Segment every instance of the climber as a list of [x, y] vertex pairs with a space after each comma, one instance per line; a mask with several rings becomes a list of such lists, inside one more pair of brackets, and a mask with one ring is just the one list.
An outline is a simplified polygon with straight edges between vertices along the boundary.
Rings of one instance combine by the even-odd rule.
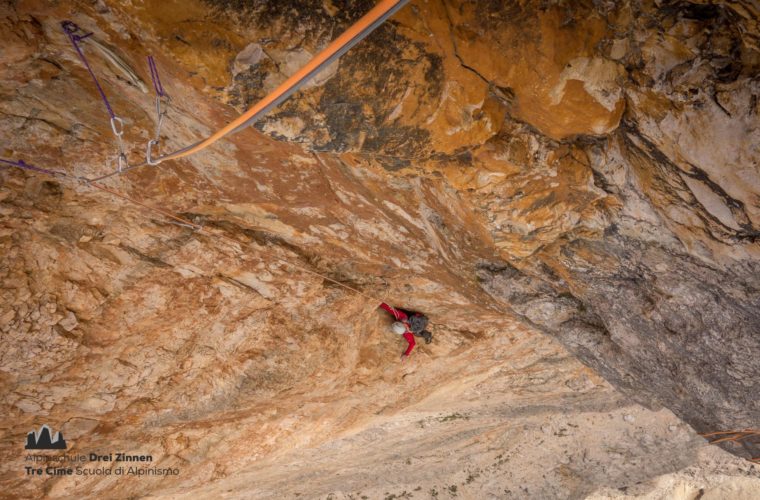
[[391, 330], [395, 333], [403, 336], [408, 343], [407, 349], [401, 356], [402, 361], [409, 356], [416, 344], [414, 337], [416, 336], [424, 338], [427, 344], [432, 342], [432, 334], [425, 329], [428, 323], [428, 318], [422, 313], [392, 307], [385, 303], [381, 303], [379, 307], [383, 308], [397, 320], [391, 326]]

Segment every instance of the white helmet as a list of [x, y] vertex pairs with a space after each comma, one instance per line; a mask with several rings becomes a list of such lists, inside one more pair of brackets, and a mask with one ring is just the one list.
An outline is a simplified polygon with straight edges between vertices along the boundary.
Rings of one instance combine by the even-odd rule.
[[391, 326], [391, 331], [392, 329], [393, 333], [401, 335], [405, 333], [407, 329], [405, 325], [401, 322], [396, 321], [398, 322], [394, 322]]

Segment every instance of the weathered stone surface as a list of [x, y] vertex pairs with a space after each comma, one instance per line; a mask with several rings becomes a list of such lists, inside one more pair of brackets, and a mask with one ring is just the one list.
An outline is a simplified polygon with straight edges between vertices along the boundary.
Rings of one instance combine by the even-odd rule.
[[[636, 495], [693, 488], [703, 479], [705, 495], [749, 491], [757, 484], [757, 467], [744, 459], [760, 456], [760, 438], [749, 438], [710, 449], [696, 433], [757, 427], [760, 359], [760, 175], [758, 141], [759, 12], [754, 2], [489, 2], [428, 0], [412, 3], [257, 126], [188, 159], [133, 171], [106, 181], [109, 187], [202, 224], [199, 232], [85, 185], [7, 168], [0, 170], [0, 377], [4, 436], [0, 454], [0, 481], [15, 496], [332, 497], [444, 496], [515, 498], [614, 498], [623, 488]], [[130, 160], [140, 161], [156, 123], [143, 56], [153, 53], [172, 101], [162, 129], [162, 152], [184, 146], [213, 131], [277, 85], [368, 9], [373, 2], [152, 1], [123, 3], [22, 1], [0, 6], [4, 35], [0, 69], [2, 156], [92, 177], [113, 170], [116, 149], [104, 107], [58, 23], [69, 18], [94, 35], [82, 45], [116, 111], [124, 119]], [[180, 467], [180, 476], [160, 478], [58, 477], [31, 481], [20, 474], [25, 434], [44, 423], [63, 431], [74, 451], [152, 453], [158, 467]], [[387, 333], [387, 318], [374, 309], [380, 299], [423, 310], [432, 317], [435, 341], [401, 364], [399, 339]], [[323, 275], [361, 291], [372, 300], [324, 279]]]

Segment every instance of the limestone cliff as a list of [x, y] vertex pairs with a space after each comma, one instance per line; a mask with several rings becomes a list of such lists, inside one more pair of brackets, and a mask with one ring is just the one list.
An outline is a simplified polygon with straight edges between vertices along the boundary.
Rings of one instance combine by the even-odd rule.
[[[0, 171], [0, 310], [3, 431], [0, 479], [13, 496], [340, 497], [584, 498], [646, 495], [653, 487], [707, 497], [757, 488], [760, 436], [721, 443], [728, 455], [696, 434], [760, 427], [760, 230], [759, 9], [754, 1], [517, 1], [415, 0], [253, 128], [186, 160], [133, 170], [106, 180], [108, 188], [201, 225], [201, 231], [83, 184], [7, 167]], [[144, 56], [154, 54], [171, 101], [161, 132], [161, 151], [173, 150], [206, 136], [276, 87], [373, 5], [372, 1], [134, 0], [130, 2], [18, 0], [2, 4], [3, 46], [0, 56], [0, 133], [5, 157], [92, 178], [113, 171], [116, 151], [106, 110], [59, 24], [65, 18], [94, 33], [82, 45], [124, 127], [130, 160], [140, 162], [157, 120]], [[72, 453], [151, 453], [157, 466], [181, 470], [174, 477], [24, 477], [23, 448], [26, 433], [45, 423], [64, 433]], [[429, 313], [435, 340], [401, 364], [399, 339], [389, 333], [379, 299]]]

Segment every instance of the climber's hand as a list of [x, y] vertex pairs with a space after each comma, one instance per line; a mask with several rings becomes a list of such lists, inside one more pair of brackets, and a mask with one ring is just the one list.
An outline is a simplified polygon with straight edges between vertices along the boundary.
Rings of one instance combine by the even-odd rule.
[[400, 358], [401, 362], [404, 362], [408, 357], [408, 355], [404, 354], [402, 354]]

